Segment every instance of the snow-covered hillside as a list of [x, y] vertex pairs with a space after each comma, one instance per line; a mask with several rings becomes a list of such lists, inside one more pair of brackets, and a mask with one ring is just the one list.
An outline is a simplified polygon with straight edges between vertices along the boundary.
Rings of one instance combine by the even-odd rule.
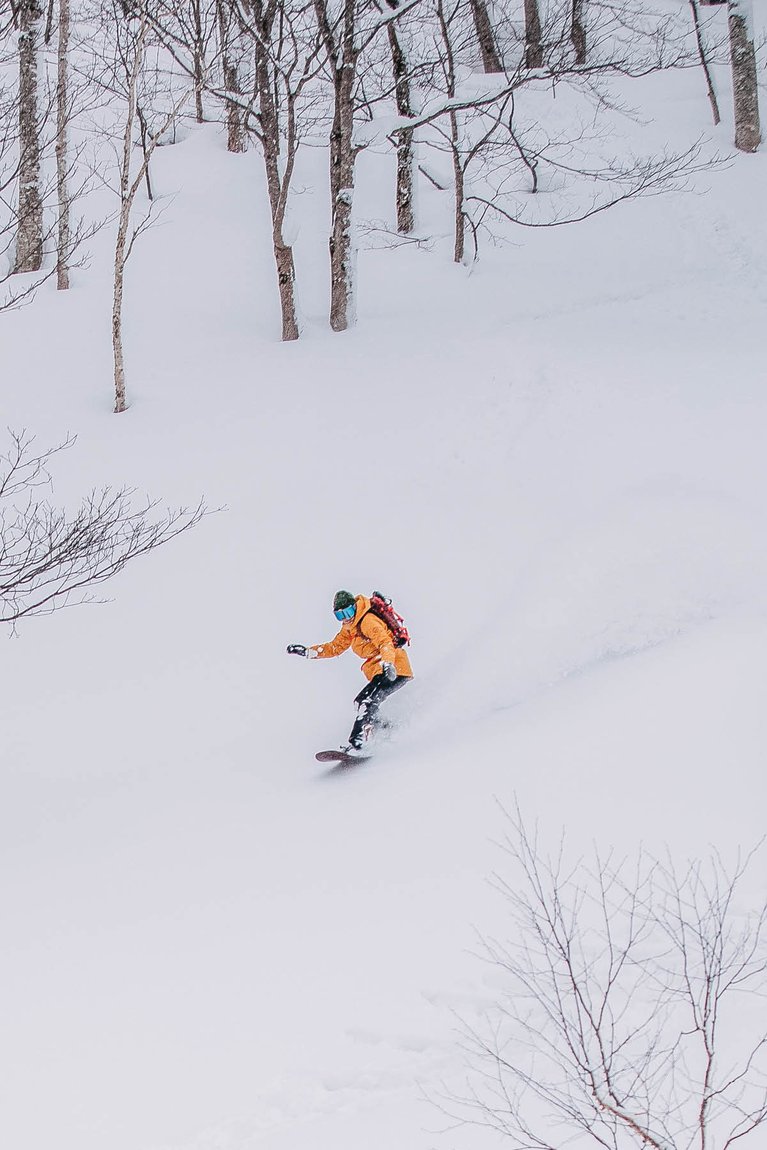
[[[630, 850], [641, 841], [680, 855], [752, 845], [762, 832], [767, 721], [767, 457], [764, 450], [765, 155], [740, 157], [682, 194], [636, 202], [573, 228], [520, 234], [513, 245], [489, 247], [471, 273], [450, 264], [449, 237], [428, 248], [362, 249], [358, 327], [341, 337], [326, 331], [325, 154], [305, 154], [301, 193], [317, 207], [296, 244], [306, 330], [297, 344], [278, 344], [268, 223], [250, 224], [262, 177], [257, 155], [229, 156], [214, 125], [157, 154], [155, 182], [174, 201], [134, 252], [125, 295], [129, 412], [111, 414], [108, 235], [97, 236], [92, 265], [64, 296], [46, 288], [33, 305], [3, 317], [2, 421], [51, 443], [73, 431], [78, 445], [56, 461], [56, 496], [64, 502], [101, 483], [126, 483], [175, 504], [205, 498], [226, 508], [110, 585], [115, 601], [24, 623], [2, 659], [1, 1145], [16, 1150], [411, 1150], [482, 1145], [477, 1134], [453, 1130], [425, 1098], [464, 1078], [455, 1014], [474, 1020], [495, 1002], [498, 977], [475, 957], [474, 929], [503, 934], [504, 907], [486, 880], [503, 862], [495, 845], [514, 798], [545, 835]], [[315, 764], [312, 753], [345, 739], [361, 674], [353, 656], [320, 665], [287, 658], [287, 642], [318, 642], [334, 634], [331, 599], [338, 587], [389, 592], [411, 628], [415, 682], [392, 705], [403, 726], [374, 762], [342, 775]], [[649, 80], [639, 137], [695, 139], [707, 115], [699, 75]], [[376, 152], [360, 158], [360, 201], [371, 218], [389, 217], [390, 157]], [[424, 231], [445, 231], [439, 191], [423, 186]], [[729, 149], [728, 123], [714, 142]]]

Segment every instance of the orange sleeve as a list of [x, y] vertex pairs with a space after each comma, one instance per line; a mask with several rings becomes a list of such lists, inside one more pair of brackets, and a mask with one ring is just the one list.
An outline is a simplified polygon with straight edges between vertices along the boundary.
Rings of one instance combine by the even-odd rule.
[[330, 642], [323, 644], [311, 646], [309, 650], [313, 651], [316, 658], [328, 658], [335, 657], [341, 654], [350, 647], [352, 639], [351, 629], [344, 626]]
[[364, 616], [359, 625], [360, 630], [377, 648], [382, 662], [395, 663], [395, 651], [390, 630], [377, 616], [369, 612]]

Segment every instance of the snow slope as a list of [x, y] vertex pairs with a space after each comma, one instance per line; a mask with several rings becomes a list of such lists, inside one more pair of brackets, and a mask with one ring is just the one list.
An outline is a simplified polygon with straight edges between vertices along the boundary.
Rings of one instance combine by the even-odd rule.
[[[101, 482], [128, 483], [175, 503], [205, 497], [226, 510], [118, 579], [114, 602], [26, 623], [2, 660], [2, 903], [1, 1143], [16, 1150], [380, 1150], [478, 1146], [423, 1098], [462, 1083], [455, 1014], [474, 1019], [492, 1006], [499, 981], [475, 956], [474, 928], [503, 932], [503, 909], [486, 878], [500, 864], [501, 807], [515, 801], [553, 837], [565, 826], [572, 844], [669, 845], [679, 854], [752, 844], [762, 831], [767, 670], [764, 319], [767, 242], [762, 224], [765, 155], [737, 158], [725, 172], [700, 177], [693, 192], [635, 204], [572, 229], [521, 235], [514, 246], [488, 247], [472, 275], [450, 265], [448, 246], [361, 251], [359, 327], [341, 338], [325, 330], [324, 157], [305, 156], [304, 193], [317, 207], [296, 248], [306, 333], [298, 345], [278, 345], [266, 222], [250, 224], [262, 179], [257, 156], [228, 157], [213, 126], [160, 153], [155, 179], [172, 200], [161, 226], [142, 240], [128, 274], [126, 347], [130, 412], [111, 415], [107, 236], [66, 299], [46, 291], [34, 306], [3, 318], [2, 419], [51, 443], [72, 430], [78, 445], [58, 462], [56, 496], [64, 501]], [[375, 763], [341, 775], [315, 765], [312, 752], [344, 738], [361, 677], [353, 656], [323, 665], [286, 658], [284, 646], [331, 636], [330, 598], [338, 587], [391, 592], [412, 629], [416, 682], [394, 702], [404, 727]], [[647, 86], [655, 133], [695, 137], [707, 112], [699, 78], [691, 74]], [[361, 197], [371, 218], [388, 216], [389, 159], [372, 153], [361, 160]], [[434, 189], [422, 189], [426, 227], [445, 230], [450, 212]]]

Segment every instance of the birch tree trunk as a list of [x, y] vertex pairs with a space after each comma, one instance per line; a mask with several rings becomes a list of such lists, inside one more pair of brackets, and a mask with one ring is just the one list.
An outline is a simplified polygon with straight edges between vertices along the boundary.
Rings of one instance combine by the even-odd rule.
[[[331, 328], [337, 332], [344, 331], [354, 323], [355, 257], [352, 218], [356, 153], [353, 142], [354, 114], [353, 95], [356, 67], [356, 56], [352, 60], [345, 60], [335, 79], [335, 111], [330, 143], [332, 218], [329, 244], [331, 273], [331, 295], [330, 318]], [[347, 7], [353, 6], [353, 0], [347, 0]]]
[[462, 263], [465, 256], [465, 239], [466, 223], [464, 209], [465, 187], [465, 176], [460, 153], [460, 139], [458, 117], [455, 111], [450, 111], [451, 139], [451, 149], [453, 162], [454, 180], [454, 211], [455, 215], [454, 226], [454, 262]]
[[344, 331], [355, 322], [355, 249], [352, 231], [352, 213], [356, 156], [354, 141], [355, 88], [359, 49], [355, 43], [356, 27], [356, 0], [344, 0], [341, 33], [337, 41], [326, 0], [314, 0], [315, 13], [333, 77], [334, 110], [329, 142], [330, 168], [329, 177], [331, 201], [331, 231], [329, 239], [331, 282], [330, 325], [335, 332]]
[[[217, 0], [217, 9], [223, 80], [225, 91], [234, 95], [240, 95], [239, 77], [237, 66], [231, 56], [231, 9], [226, 6], [224, 0]], [[225, 100], [227, 119], [227, 150], [232, 153], [244, 153], [246, 149], [246, 139], [240, 107], [234, 99]]]
[[503, 66], [496, 47], [492, 24], [485, 0], [470, 0], [470, 4], [476, 32], [481, 51], [484, 70], [486, 74], [495, 74], [503, 71]]
[[[404, 235], [413, 232], [415, 225], [415, 182], [416, 176], [414, 131], [402, 128], [396, 134], [397, 177], [396, 190], [397, 230]], [[387, 27], [392, 63], [397, 109], [400, 116], [411, 118], [413, 114], [410, 87], [408, 62], [396, 25], [392, 22]], [[398, 0], [389, 0], [390, 6], [398, 8]]]
[[544, 62], [541, 24], [538, 0], [524, 0], [526, 55], [525, 56], [526, 66], [531, 69], [542, 67]]
[[[454, 186], [454, 262], [459, 263], [463, 262], [465, 253], [465, 175], [460, 148], [460, 127], [457, 113], [452, 107], [449, 113], [450, 134], [449, 141], [453, 168]], [[456, 97], [457, 83], [456, 70], [450, 24], [451, 17], [446, 13], [443, 0], [437, 0], [436, 10], [442, 41], [442, 63], [445, 81], [445, 94], [450, 101]]]
[[755, 152], [761, 143], [756, 62], [753, 38], [752, 14], [750, 0], [728, 0], [728, 17], [735, 118], [735, 145], [740, 151]]
[[131, 188], [130, 172], [133, 131], [136, 117], [138, 80], [142, 64], [146, 25], [142, 23], [135, 49], [129, 82], [120, 174], [120, 208], [115, 248], [112, 321], [115, 403], [114, 412], [119, 414], [127, 410], [124, 359], [122, 335], [122, 312], [125, 268], [128, 252], [127, 240], [133, 197], [136, 191]]
[[253, 9], [260, 34], [255, 42], [256, 80], [259, 98], [259, 112], [261, 127], [261, 136], [272, 222], [272, 236], [280, 299], [283, 341], [291, 341], [300, 338], [295, 302], [295, 269], [292, 247], [285, 243], [283, 232], [287, 200], [295, 160], [296, 144], [294, 103], [288, 95], [286, 152], [285, 171], [280, 173], [280, 132], [270, 56], [273, 15], [273, 7], [265, 13], [260, 0], [256, 0]]
[[122, 335], [122, 311], [127, 238], [130, 214], [130, 209], [123, 203], [120, 214], [115, 251], [112, 320], [112, 331], [115, 401], [114, 412], [118, 414], [127, 410], [124, 358]]
[[57, 66], [57, 118], [56, 149], [58, 216], [57, 259], [57, 290], [67, 290], [69, 286], [69, 264], [71, 241], [70, 214], [70, 203], [68, 183], [68, 132], [69, 110], [68, 58], [70, 23], [70, 0], [59, 0], [59, 20]]
[[138, 30], [132, 45], [132, 59], [127, 54], [120, 59], [128, 74], [126, 109], [119, 173], [119, 190], [120, 206], [115, 246], [113, 292], [112, 327], [115, 403], [114, 411], [119, 414], [127, 410], [125, 373], [122, 332], [122, 314], [125, 268], [139, 234], [148, 226], [149, 213], [129, 237], [132, 208], [141, 184], [146, 180], [148, 191], [151, 187], [147, 178], [152, 155], [160, 140], [174, 123], [190, 94], [188, 88], [169, 110], [157, 130], [142, 139], [142, 160], [135, 175], [131, 178], [131, 164], [134, 129], [139, 116], [138, 87], [144, 60], [146, 41], [149, 27], [146, 15], [142, 13]]
[[716, 127], [721, 119], [716, 92], [714, 86], [701, 25], [698, 4], [698, 0], [689, 0], [691, 7], [697, 47], [699, 57], [704, 74], [708, 97], [712, 112], [713, 122]]
[[37, 272], [43, 264], [43, 206], [42, 202], [40, 122], [38, 106], [38, 52], [42, 11], [37, 0], [20, 0], [17, 8], [19, 27], [18, 45], [19, 53], [19, 175], [17, 240], [14, 273]]
[[585, 17], [586, 0], [572, 0], [570, 41], [573, 47], [576, 65], [585, 65], [587, 61], [587, 49]]
[[194, 41], [193, 52], [194, 88], [196, 122], [200, 124], [204, 122], [203, 92], [204, 82], [204, 59], [205, 49], [200, 4], [200, 0], [192, 0], [193, 37]]

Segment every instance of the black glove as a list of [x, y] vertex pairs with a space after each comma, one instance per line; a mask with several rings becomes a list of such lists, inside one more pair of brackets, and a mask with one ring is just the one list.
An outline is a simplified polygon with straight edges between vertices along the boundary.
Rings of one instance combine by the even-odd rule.
[[382, 662], [382, 670], [385, 677], [388, 681], [393, 682], [397, 677], [397, 672], [394, 664], [387, 662]]
[[305, 646], [300, 644], [292, 644], [287, 647], [287, 653], [307, 657], [307, 650]]

